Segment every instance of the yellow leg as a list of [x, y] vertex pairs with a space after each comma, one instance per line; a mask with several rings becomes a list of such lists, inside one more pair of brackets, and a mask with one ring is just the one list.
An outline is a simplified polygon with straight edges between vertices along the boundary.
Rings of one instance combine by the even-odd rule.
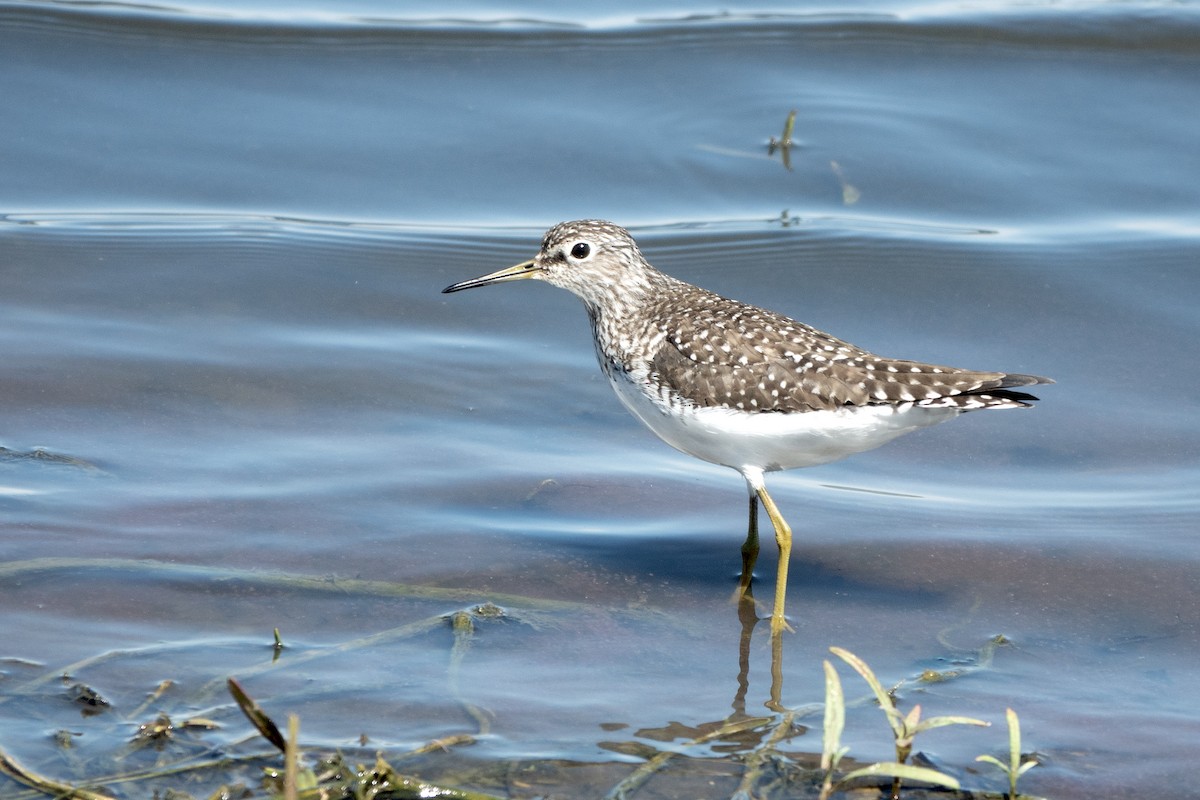
[[756, 494], [766, 510], [774, 528], [779, 552], [774, 608], [771, 619], [771, 633], [775, 636], [784, 630], [793, 631], [784, 618], [785, 603], [792, 537], [791, 529], [780, 513], [766, 490], [765, 486], [760, 485], [755, 487]]

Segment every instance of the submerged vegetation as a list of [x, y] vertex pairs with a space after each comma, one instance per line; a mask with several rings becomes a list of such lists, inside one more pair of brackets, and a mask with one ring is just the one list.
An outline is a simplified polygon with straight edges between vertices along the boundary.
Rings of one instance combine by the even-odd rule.
[[[987, 721], [958, 716], [924, 716], [921, 704], [901, 710], [901, 687], [923, 687], [987, 668], [1004, 637], [990, 640], [973, 659], [945, 672], [925, 672], [888, 689], [862, 659], [839, 647], [829, 648], [836, 660], [824, 660], [824, 701], [791, 707], [773, 699], [771, 713], [755, 716], [739, 710], [724, 719], [690, 728], [674, 722], [659, 730], [638, 730], [632, 740], [598, 743], [624, 759], [597, 763], [557, 760], [490, 760], [470, 757], [471, 746], [492, 733], [492, 714], [472, 701], [470, 683], [462, 679], [463, 664], [471, 659], [481, 626], [553, 624], [553, 616], [603, 613], [615, 618], [671, 622], [646, 609], [600, 611], [571, 604], [477, 593], [480, 603], [318, 649], [293, 648], [277, 628], [263, 639], [264, 662], [205, 680], [165, 680], [147, 688], [142, 700], [123, 701], [118, 690], [90, 685], [89, 674], [106, 661], [133, 665], [151, 651], [108, 651], [55, 670], [10, 657], [7, 664], [41, 673], [22, 682], [4, 681], [0, 704], [19, 702], [29, 718], [41, 718], [37, 704], [70, 702], [86, 719], [86, 731], [61, 729], [52, 736], [57, 756], [19, 759], [0, 743], [0, 791], [7, 800], [109, 800], [143, 797], [159, 800], [249, 800], [256, 797], [302, 800], [395, 800], [423, 797], [456, 799], [605, 797], [609, 799], [727, 797], [743, 800], [850, 797], [1018, 799], [1017, 779], [1039, 761], [1022, 753], [1017, 713], [1008, 709], [1008, 752], [1003, 759], [985, 753], [977, 759], [998, 769], [1007, 781], [1007, 793], [984, 790], [990, 780], [971, 767], [939, 765], [913, 749], [925, 732], [947, 726], [983, 727]], [[418, 748], [374, 747], [365, 735], [355, 748], [305, 744], [294, 712], [280, 726], [247, 689], [247, 680], [270, 670], [283, 677], [317, 658], [377, 655], [381, 646], [419, 637], [444, 638], [446, 695], [461, 719]], [[881, 709], [891, 737], [895, 760], [870, 764], [854, 761], [844, 739], [847, 709], [871, 705]], [[200, 578], [308, 588], [355, 585], [354, 591], [450, 596], [460, 591], [367, 582], [318, 582], [302, 577], [208, 570]], [[314, 685], [267, 700], [270, 707], [294, 707], [321, 693], [370, 701], [370, 686], [348, 690]], [[66, 561], [0, 564], [0, 578], [63, 567]], [[847, 666], [864, 681], [870, 692], [848, 698], [835, 664]], [[824, 719], [819, 750], [797, 747], [809, 724]], [[981, 787], [966, 790], [960, 785], [970, 775]], [[319, 728], [321, 720], [309, 714], [309, 726]]]

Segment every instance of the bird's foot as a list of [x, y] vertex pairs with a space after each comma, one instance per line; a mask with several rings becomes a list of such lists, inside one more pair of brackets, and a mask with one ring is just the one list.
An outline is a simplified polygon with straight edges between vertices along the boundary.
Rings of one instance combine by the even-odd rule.
[[795, 630], [788, 622], [781, 612], [778, 614], [772, 613], [771, 618], [771, 633], [772, 637], [778, 636], [784, 632], [795, 634]]

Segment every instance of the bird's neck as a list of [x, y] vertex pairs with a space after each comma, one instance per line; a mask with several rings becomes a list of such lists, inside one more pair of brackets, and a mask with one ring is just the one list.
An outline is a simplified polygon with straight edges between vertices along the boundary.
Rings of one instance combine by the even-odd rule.
[[593, 299], [583, 298], [592, 328], [599, 358], [607, 370], [611, 366], [628, 372], [636, 370], [647, 362], [663, 340], [664, 334], [657, 322], [659, 316], [656, 312], [664, 296], [669, 294], [678, 281], [655, 271], [635, 285], [622, 287], [619, 291], [607, 292]]

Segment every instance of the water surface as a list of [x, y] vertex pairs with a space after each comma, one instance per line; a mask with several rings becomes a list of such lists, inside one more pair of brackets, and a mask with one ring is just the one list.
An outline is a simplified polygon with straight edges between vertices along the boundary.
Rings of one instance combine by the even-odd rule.
[[[1045, 761], [1021, 780], [1027, 792], [1052, 797], [1187, 795], [1200, 730], [1197, 376], [1191, 369], [1197, 338], [1198, 17], [1190, 6], [1145, 3], [842, 7], [660, 4], [651, 9], [416, 8], [398, 17], [389, 3], [156, 6], [38, 3], [0, 4], [7, 81], [0, 193], [0, 548], [1, 746], [33, 768], [72, 780], [155, 712], [140, 707], [161, 679], [178, 680], [164, 707], [220, 718], [222, 743], [247, 735], [219, 684], [234, 673], [278, 716], [298, 712], [310, 747], [399, 751], [475, 727], [464, 702], [488, 711], [490, 730], [454, 757], [640, 764], [638, 745], [714, 760], [739, 746], [683, 746], [699, 728], [736, 712], [770, 715], [770, 648], [762, 625], [745, 652], [732, 592], [746, 508], [741, 478], [662, 446], [617, 404], [596, 366], [579, 302], [550, 286], [521, 284], [444, 297], [441, 287], [530, 257], [547, 226], [566, 218], [605, 216], [631, 228], [653, 264], [685, 280], [789, 314], [884, 355], [1053, 376], [1036, 410], [969, 416], [838, 464], [771, 477], [772, 493], [796, 530], [780, 698], [789, 708], [818, 703], [830, 644], [860, 653], [889, 684], [935, 669], [964, 670], [960, 679], [902, 688], [903, 703], [991, 720], [992, 730], [933, 732], [917, 746], [971, 789], [1003, 787], [973, 757], [1004, 750], [1003, 708], [1020, 712], [1026, 747]], [[465, 656], [437, 617], [490, 598], [507, 608], [507, 622], [482, 623]], [[858, 760], [888, 759], [891, 748], [878, 710], [854, 709], [845, 740]], [[112, 702], [112, 710], [84, 719], [56, 675], [65, 670]], [[767, 146], [792, 108], [798, 113], [789, 169]], [[787, 746], [790, 753], [819, 752], [819, 713]], [[413, 623], [418, 628], [336, 653], [329, 648]], [[685, 791], [685, 771], [656, 778], [656, 792]], [[764, 547], [759, 595], [769, 598], [774, 555]], [[428, 597], [380, 583], [456, 589]], [[68, 752], [50, 738], [63, 729], [82, 734]], [[272, 628], [290, 645], [270, 668]], [[979, 657], [997, 633], [1012, 643]]]

